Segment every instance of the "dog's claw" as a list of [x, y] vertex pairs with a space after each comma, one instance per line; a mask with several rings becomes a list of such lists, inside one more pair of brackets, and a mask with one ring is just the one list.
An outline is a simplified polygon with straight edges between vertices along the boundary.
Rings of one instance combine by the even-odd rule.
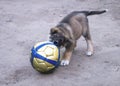
[[61, 63], [62, 67], [63, 66], [69, 65], [69, 60], [62, 60]]

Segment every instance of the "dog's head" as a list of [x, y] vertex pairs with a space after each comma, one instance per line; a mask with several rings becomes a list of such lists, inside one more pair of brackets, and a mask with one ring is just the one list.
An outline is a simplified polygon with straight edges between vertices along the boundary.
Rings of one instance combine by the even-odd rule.
[[54, 29], [53, 27], [50, 31], [50, 41], [51, 41], [56, 45], [59, 47], [64, 46], [66, 41], [66, 38], [64, 33], [60, 28], [56, 27]]

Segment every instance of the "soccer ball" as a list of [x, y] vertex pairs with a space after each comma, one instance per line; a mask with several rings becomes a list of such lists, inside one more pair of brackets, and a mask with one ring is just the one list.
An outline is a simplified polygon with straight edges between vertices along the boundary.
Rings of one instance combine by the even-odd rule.
[[57, 66], [58, 68], [58, 66], [60, 62], [60, 52], [58, 47], [51, 42], [40, 42], [36, 44], [35, 44], [31, 51], [31, 56], [30, 61], [34, 69], [38, 71], [43, 73], [47, 73], [54, 70]]

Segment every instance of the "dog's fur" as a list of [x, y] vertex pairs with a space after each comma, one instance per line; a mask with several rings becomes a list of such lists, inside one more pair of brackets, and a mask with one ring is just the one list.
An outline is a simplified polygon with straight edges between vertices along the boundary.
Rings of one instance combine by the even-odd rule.
[[55, 43], [58, 47], [61, 47], [62, 46], [66, 48], [66, 50], [65, 50], [63, 58], [61, 62], [61, 65], [69, 65], [70, 59], [73, 51], [76, 46], [77, 39], [78, 40], [81, 36], [82, 35], [85, 39], [87, 43], [87, 53], [85, 53], [89, 56], [91, 56], [93, 53], [93, 44], [91, 38], [90, 32], [89, 29], [88, 20], [87, 16], [92, 15], [99, 14], [101, 14], [107, 11], [105, 10], [101, 10], [103, 11], [75, 11], [66, 16], [60, 23], [59, 21], [59, 24], [53, 28], [51, 28], [50, 33], [50, 40]]

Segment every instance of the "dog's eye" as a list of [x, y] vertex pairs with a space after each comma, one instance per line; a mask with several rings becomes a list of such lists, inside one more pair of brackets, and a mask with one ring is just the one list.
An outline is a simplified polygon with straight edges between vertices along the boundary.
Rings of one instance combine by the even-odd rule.
[[63, 38], [65, 37], [61, 37], [60, 42], [64, 42], [65, 39]]
[[62, 40], [64, 39], [60, 39], [60, 42], [64, 41]]

